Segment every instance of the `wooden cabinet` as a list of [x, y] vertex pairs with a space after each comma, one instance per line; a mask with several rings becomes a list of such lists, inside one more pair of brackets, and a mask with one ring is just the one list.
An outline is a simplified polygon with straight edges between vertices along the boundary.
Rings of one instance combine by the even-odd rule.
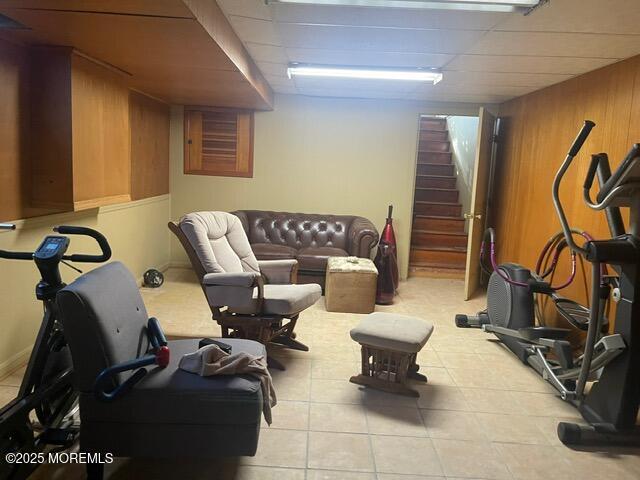
[[170, 119], [169, 107], [164, 103], [137, 92], [131, 91], [129, 97], [131, 157], [131, 194], [132, 200], [152, 197], [169, 193], [169, 141]]
[[32, 172], [31, 202], [33, 206], [63, 211], [87, 209], [131, 200], [131, 185], [129, 91], [124, 82], [124, 73], [87, 57], [67, 47], [37, 47], [32, 50], [31, 105], [31, 129], [30, 152]]
[[184, 174], [223, 176], [248, 177], [253, 177], [253, 112], [240, 110], [200, 107], [186, 107], [184, 117]]

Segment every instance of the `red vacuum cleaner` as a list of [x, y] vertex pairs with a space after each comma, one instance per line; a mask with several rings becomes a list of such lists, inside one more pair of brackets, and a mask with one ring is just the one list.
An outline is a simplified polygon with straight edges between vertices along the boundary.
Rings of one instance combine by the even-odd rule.
[[379, 241], [378, 250], [374, 262], [378, 270], [376, 297], [376, 304], [387, 305], [392, 304], [398, 285], [398, 276], [397, 245], [394, 231], [392, 223], [392, 215], [393, 207], [391, 204], [388, 209], [388, 216]]

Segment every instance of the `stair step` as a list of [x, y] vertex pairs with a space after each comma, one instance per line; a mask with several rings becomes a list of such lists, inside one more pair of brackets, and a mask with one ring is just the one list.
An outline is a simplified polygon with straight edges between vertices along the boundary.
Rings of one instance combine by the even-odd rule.
[[445, 264], [446, 265], [433, 264], [429, 265], [413, 264], [409, 264], [409, 276], [412, 277], [445, 278], [450, 279], [465, 279], [465, 269]]
[[424, 130], [424, 129], [420, 131], [420, 141], [448, 141], [448, 131], [442, 131]]
[[422, 130], [443, 131], [447, 131], [446, 124], [446, 118], [442, 118], [422, 117], [420, 123], [420, 129]]
[[415, 230], [426, 230], [455, 233], [464, 233], [465, 220], [459, 217], [439, 216], [415, 215], [414, 218], [412, 228]]
[[452, 164], [452, 156], [451, 152], [427, 151], [420, 151], [418, 154], [418, 164], [425, 163], [450, 164]]
[[456, 189], [456, 177], [452, 176], [438, 176], [420, 175], [416, 175], [416, 188], [433, 188], [452, 189]]
[[463, 232], [446, 232], [427, 230], [417, 230], [413, 229], [411, 239], [412, 245], [430, 247], [467, 247], [467, 234]]
[[437, 216], [448, 217], [460, 217], [462, 206], [457, 203], [434, 202], [420, 201], [414, 201], [414, 214], [417, 215]]
[[433, 266], [438, 266], [442, 267], [447, 266], [450, 268], [465, 268], [467, 255], [466, 248], [459, 248], [451, 247], [447, 248], [427, 247], [421, 247], [412, 245], [410, 252], [410, 265]]
[[414, 200], [417, 201], [440, 202], [447, 203], [457, 203], [459, 198], [459, 193], [457, 189], [426, 188], [417, 187], [415, 191], [415, 195]]
[[450, 152], [450, 141], [422, 141], [421, 139], [419, 146], [419, 151], [446, 152]]
[[420, 175], [454, 176], [454, 166], [451, 164], [447, 164], [429, 163], [425, 162], [423, 163], [418, 163], [417, 168], [417, 174]]

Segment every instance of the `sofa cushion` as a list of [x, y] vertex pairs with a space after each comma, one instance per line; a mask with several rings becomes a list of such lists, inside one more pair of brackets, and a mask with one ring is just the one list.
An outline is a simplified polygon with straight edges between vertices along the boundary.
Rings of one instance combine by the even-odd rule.
[[[149, 373], [129, 392], [116, 401], [106, 403], [98, 401], [90, 392], [81, 395], [81, 406], [82, 422], [88, 421], [126, 423], [206, 424], [235, 425], [255, 424], [259, 421], [262, 410], [262, 397], [260, 380], [249, 375], [237, 375], [204, 377], [178, 369], [178, 363], [184, 354], [198, 350], [198, 339], [169, 341], [171, 356], [169, 365], [164, 369], [148, 367]], [[244, 352], [257, 356], [266, 355], [265, 347], [260, 343], [248, 340], [224, 338], [222, 341], [232, 346], [232, 352]]]
[[297, 258], [300, 270], [326, 271], [327, 259], [332, 256], [348, 256], [348, 253], [342, 249], [330, 247], [310, 247], [308, 248], [304, 248], [298, 251]]
[[251, 245], [251, 247], [257, 259], [263, 260], [295, 259], [297, 251], [293, 248], [285, 245], [281, 245], [265, 243], [256, 243]]

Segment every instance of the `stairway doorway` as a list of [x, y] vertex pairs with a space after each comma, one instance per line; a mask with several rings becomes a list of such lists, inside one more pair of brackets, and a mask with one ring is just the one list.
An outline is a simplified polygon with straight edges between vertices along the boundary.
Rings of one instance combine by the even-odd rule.
[[452, 278], [464, 278], [467, 254], [468, 234], [464, 213], [469, 211], [478, 131], [478, 117], [470, 117], [435, 115], [425, 115], [420, 117], [419, 138], [415, 184], [409, 272], [409, 276], [428, 276]]

